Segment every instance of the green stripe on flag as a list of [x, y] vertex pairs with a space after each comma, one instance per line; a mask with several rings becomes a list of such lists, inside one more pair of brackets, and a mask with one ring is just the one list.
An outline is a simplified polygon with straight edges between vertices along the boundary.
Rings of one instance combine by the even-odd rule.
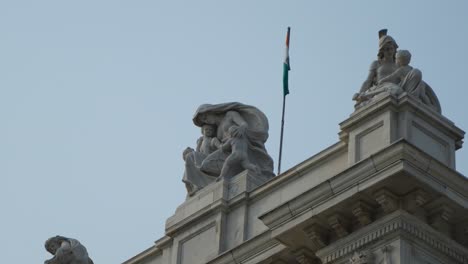
[[288, 73], [290, 69], [289, 65], [286, 63], [284, 63], [283, 66], [283, 93], [285, 97], [288, 93], [289, 95], [288, 80]]

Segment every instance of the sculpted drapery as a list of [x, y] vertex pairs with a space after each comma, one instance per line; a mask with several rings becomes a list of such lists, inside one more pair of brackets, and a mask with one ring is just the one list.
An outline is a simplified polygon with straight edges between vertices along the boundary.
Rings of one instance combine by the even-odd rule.
[[[248, 147], [245, 154], [249, 162], [255, 166], [257, 172], [267, 177], [273, 177], [273, 161], [265, 149], [265, 143], [268, 138], [268, 121], [264, 113], [255, 107], [235, 102], [230, 103], [214, 104], [205, 104], [200, 106], [195, 113], [193, 119], [193, 123], [197, 126], [201, 127], [206, 124], [212, 125], [216, 126], [216, 137], [221, 143], [225, 143], [229, 140], [231, 131], [241, 140], [245, 140]], [[183, 181], [186, 185], [189, 196], [194, 194], [198, 190], [215, 181], [220, 175], [223, 168], [226, 170], [225, 166], [231, 166], [229, 176], [233, 176], [244, 169], [240, 166], [226, 165], [225, 162], [230, 153], [222, 148], [220, 148], [209, 154], [205, 154], [189, 148], [184, 153], [185, 169]]]
[[379, 46], [378, 59], [371, 63], [368, 76], [362, 85], [360, 91], [352, 97], [358, 102], [357, 106], [363, 105], [370, 101], [375, 95], [385, 92], [397, 96], [404, 92], [405, 92], [419, 99], [420, 101], [439, 113], [441, 112], [440, 104], [434, 92], [430, 86], [422, 80], [422, 75], [421, 71], [417, 69], [413, 69], [407, 73], [405, 77], [402, 81], [397, 83], [386, 81], [382, 81], [397, 70], [398, 66], [395, 62], [395, 56], [398, 46], [395, 40], [390, 36], [386, 35], [387, 31], [382, 29], [379, 33]]

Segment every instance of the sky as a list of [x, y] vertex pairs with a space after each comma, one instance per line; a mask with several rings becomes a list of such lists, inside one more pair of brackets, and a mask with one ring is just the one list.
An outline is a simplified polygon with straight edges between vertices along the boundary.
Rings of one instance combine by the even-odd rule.
[[[282, 167], [284, 171], [338, 141], [339, 124], [353, 112], [352, 95], [358, 90], [366, 77], [370, 63], [376, 59], [378, 43], [377, 30], [387, 28], [400, 47], [412, 51], [412, 66], [422, 70], [424, 80], [434, 89], [440, 101], [443, 114], [463, 130], [468, 129], [466, 103], [468, 98], [467, 83], [468, 2], [459, 0], [447, 1], [242, 1], [126, 1], [0, 0], [0, 210], [0, 245], [3, 263], [41, 263], [52, 256], [44, 250], [44, 240], [59, 234], [80, 240], [95, 263], [120, 263], [148, 248], [164, 234], [165, 221], [185, 199], [185, 187], [181, 181], [183, 170], [182, 152], [187, 146], [194, 147], [201, 131], [190, 120], [200, 104], [237, 101], [259, 107], [270, 120], [270, 134], [266, 146], [277, 167], [282, 101], [282, 67], [287, 26], [291, 27], [290, 56], [290, 93], [287, 97]], [[457, 170], [468, 175], [468, 151], [463, 148], [457, 151]]]

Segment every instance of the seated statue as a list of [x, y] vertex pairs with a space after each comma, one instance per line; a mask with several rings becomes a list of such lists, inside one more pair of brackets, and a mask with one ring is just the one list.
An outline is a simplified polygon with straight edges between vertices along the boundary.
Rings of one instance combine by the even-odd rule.
[[45, 247], [48, 252], [54, 255], [54, 257], [44, 262], [46, 264], [93, 264], [93, 261], [89, 257], [86, 249], [78, 240], [61, 236], [56, 236], [48, 239], [45, 243]]
[[207, 140], [210, 150], [205, 152], [202, 148], [195, 150], [188, 148], [184, 151], [183, 156], [185, 163], [185, 168], [183, 180], [187, 188], [188, 197], [192, 195], [202, 188], [215, 181], [222, 175], [222, 178], [232, 177], [240, 172], [232, 160], [238, 160], [233, 156], [226, 165], [226, 161], [233, 151], [243, 151], [241, 169], [253, 169], [254, 172], [265, 177], [273, 177], [273, 161], [267, 152], [264, 145], [268, 137], [268, 121], [265, 115], [255, 107], [235, 102], [231, 103], [215, 104], [213, 105], [209, 104], [201, 105], [197, 110], [193, 119], [195, 125], [201, 127], [208, 125], [216, 126], [216, 133], [211, 139], [203, 137], [203, 141]]
[[361, 87], [360, 91], [353, 96], [353, 100], [357, 101], [356, 107], [358, 107], [366, 103], [375, 96], [384, 92], [397, 96], [404, 92], [415, 97], [423, 103], [439, 113], [441, 112], [439, 101], [430, 86], [422, 80], [422, 74], [420, 70], [412, 68], [409, 64], [411, 57], [409, 51], [397, 51], [398, 46], [395, 41], [391, 36], [386, 35], [386, 30], [379, 31], [379, 47], [378, 60], [374, 61], [371, 65], [368, 76]]
[[404, 50], [397, 51], [395, 56], [396, 64], [397, 68], [391, 73], [379, 79], [376, 85], [371, 87], [365, 92], [360, 94], [357, 94], [352, 98], [357, 101], [364, 101], [369, 99], [383, 92], [387, 92], [394, 95], [398, 95], [406, 89], [402, 85], [409, 75], [413, 71], [420, 73], [418, 74], [413, 74], [411, 80], [417, 80], [417, 82], [421, 82], [421, 75], [419, 70], [415, 69], [409, 65], [411, 59], [411, 55], [409, 51]]

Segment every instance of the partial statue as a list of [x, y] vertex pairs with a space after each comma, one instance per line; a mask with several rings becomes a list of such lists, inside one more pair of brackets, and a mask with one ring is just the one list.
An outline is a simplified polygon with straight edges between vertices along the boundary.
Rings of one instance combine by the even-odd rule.
[[93, 261], [89, 257], [86, 249], [78, 240], [61, 236], [56, 236], [51, 238], [50, 238], [45, 242], [45, 246], [46, 250], [54, 256], [54, 257], [44, 262], [46, 264], [93, 264]]
[[379, 30], [379, 46], [378, 59], [371, 64], [368, 76], [362, 85], [360, 91], [353, 96], [353, 100], [357, 101], [357, 106], [365, 105], [375, 96], [385, 92], [397, 96], [405, 92], [417, 98], [423, 103], [427, 105], [437, 112], [441, 112], [440, 104], [435, 94], [430, 86], [422, 80], [422, 75], [421, 71], [410, 66], [411, 54], [408, 50], [401, 50], [397, 51], [398, 47], [397, 43], [391, 36], [387, 35], [387, 30]]
[[255, 107], [235, 102], [218, 104], [203, 104], [197, 110], [193, 119], [195, 125], [202, 128], [202, 137], [198, 140], [196, 149], [188, 148], [184, 150], [183, 155], [185, 166], [183, 181], [186, 186], [189, 197], [205, 186], [220, 179], [229, 178], [245, 170], [249, 170], [255, 174], [267, 178], [273, 177], [273, 161], [265, 149], [265, 143], [268, 137], [268, 121], [264, 113]]

